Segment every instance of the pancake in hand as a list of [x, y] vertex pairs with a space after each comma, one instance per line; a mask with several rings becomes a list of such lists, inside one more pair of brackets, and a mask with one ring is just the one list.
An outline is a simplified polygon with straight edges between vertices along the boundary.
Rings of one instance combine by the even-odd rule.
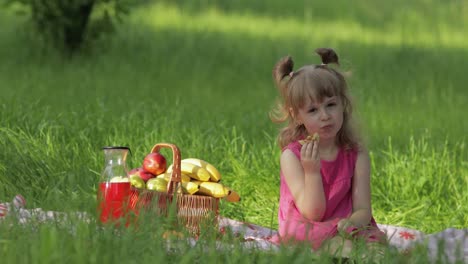
[[315, 141], [319, 141], [319, 134], [317, 133], [315, 133], [312, 135], [307, 136], [307, 138], [303, 140], [299, 140], [299, 143], [302, 145]]

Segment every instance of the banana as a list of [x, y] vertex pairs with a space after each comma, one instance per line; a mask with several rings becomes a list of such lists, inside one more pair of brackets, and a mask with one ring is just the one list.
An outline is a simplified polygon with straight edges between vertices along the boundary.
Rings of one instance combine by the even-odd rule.
[[[170, 180], [172, 175], [171, 176], [172, 172], [166, 172], [164, 173], [159, 175], [155, 178], [162, 178], [166, 180], [167, 181], [169, 181]], [[192, 179], [189, 176], [183, 173], [181, 173], [181, 182], [188, 182]]]
[[193, 194], [199, 191], [199, 185], [193, 182], [189, 182], [191, 181], [187, 182], [182, 182], [182, 189], [184, 193]]
[[199, 187], [198, 193], [210, 196], [217, 198], [221, 198], [225, 197], [228, 193], [228, 189], [223, 185], [220, 183], [210, 182], [196, 181], [192, 181], [192, 182], [197, 184]]
[[[181, 171], [182, 173], [187, 175], [191, 178], [196, 180], [205, 181], [209, 181], [210, 179], [210, 173], [205, 169], [199, 166], [186, 162], [181, 162]], [[172, 172], [173, 165], [171, 165], [167, 170], [167, 172]]]
[[205, 169], [209, 172], [210, 176], [210, 181], [213, 182], [219, 182], [221, 179], [221, 175], [218, 169], [210, 163], [206, 161], [196, 158], [188, 158], [181, 161], [193, 164], [201, 167]]
[[225, 200], [229, 202], [239, 202], [241, 199], [240, 195], [235, 191], [227, 187], [226, 188], [228, 189], [228, 193], [226, 197], [224, 197]]

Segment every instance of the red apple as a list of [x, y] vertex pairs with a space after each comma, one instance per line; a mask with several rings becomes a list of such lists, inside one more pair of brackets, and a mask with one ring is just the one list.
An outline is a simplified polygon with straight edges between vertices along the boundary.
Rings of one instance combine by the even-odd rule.
[[143, 169], [150, 173], [154, 175], [158, 175], [163, 173], [166, 171], [167, 167], [167, 162], [165, 157], [161, 154], [157, 152], [156, 152], [148, 154], [144, 159], [143, 162]]
[[149, 172], [144, 170], [143, 168], [139, 167], [140, 168], [135, 168], [129, 171], [128, 176], [130, 177], [134, 175], [136, 175], [141, 178], [144, 182], [148, 181], [150, 179], [155, 177], [155, 175], [154, 175]]

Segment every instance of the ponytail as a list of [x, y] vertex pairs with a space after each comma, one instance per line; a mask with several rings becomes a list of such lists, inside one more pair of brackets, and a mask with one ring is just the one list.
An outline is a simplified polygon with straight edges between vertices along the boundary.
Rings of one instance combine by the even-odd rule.
[[[272, 73], [273, 79], [283, 99], [288, 98], [287, 94], [288, 88], [288, 84], [293, 76], [293, 71], [294, 63], [291, 56], [285, 56], [278, 61], [273, 68]], [[278, 101], [276, 106], [270, 113], [270, 118], [273, 122], [277, 123], [281, 123], [286, 121], [290, 119], [290, 115], [289, 110], [285, 102]], [[281, 148], [288, 144], [290, 141], [300, 135], [294, 126], [293, 122], [289, 122], [286, 127], [282, 128], [278, 136], [278, 142]]]
[[322, 65], [333, 64], [333, 63], [339, 65], [339, 61], [338, 56], [334, 50], [330, 48], [318, 48], [314, 51], [321, 57]]
[[275, 65], [272, 72], [273, 76], [273, 78], [278, 88], [282, 85], [284, 77], [289, 76], [290, 74], [293, 70], [294, 63], [290, 55], [285, 57], [281, 58]]

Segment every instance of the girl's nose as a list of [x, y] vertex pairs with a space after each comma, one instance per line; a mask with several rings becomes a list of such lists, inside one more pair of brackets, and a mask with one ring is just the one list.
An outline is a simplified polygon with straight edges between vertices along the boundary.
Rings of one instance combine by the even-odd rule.
[[321, 120], [325, 120], [329, 119], [330, 115], [327, 110], [328, 109], [322, 109], [320, 112], [320, 116]]

